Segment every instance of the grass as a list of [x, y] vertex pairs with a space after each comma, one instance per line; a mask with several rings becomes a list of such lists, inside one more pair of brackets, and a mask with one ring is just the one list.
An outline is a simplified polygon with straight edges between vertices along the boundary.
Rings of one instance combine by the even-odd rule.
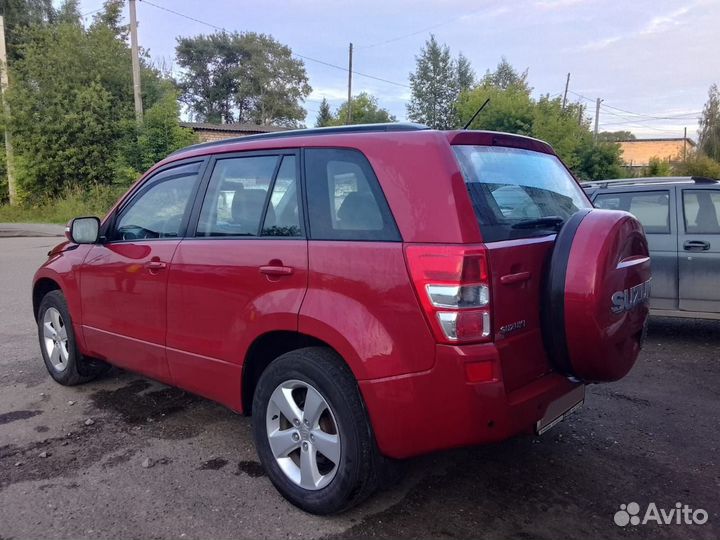
[[117, 200], [127, 189], [127, 187], [95, 185], [85, 189], [75, 187], [64, 190], [62, 194], [53, 198], [48, 198], [36, 203], [29, 202], [16, 206], [11, 206], [6, 204], [0, 205], [0, 222], [37, 223], [47, 223], [64, 224], [74, 217], [85, 216], [97, 216], [102, 218]]

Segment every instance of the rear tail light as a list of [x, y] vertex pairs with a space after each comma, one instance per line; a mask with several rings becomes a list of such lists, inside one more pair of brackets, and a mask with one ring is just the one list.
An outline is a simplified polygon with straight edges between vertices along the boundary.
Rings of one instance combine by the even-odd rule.
[[486, 253], [484, 248], [461, 246], [421, 245], [409, 245], [404, 249], [410, 274], [417, 293], [428, 320], [438, 341], [444, 343], [461, 343], [485, 341], [490, 340], [490, 294]]

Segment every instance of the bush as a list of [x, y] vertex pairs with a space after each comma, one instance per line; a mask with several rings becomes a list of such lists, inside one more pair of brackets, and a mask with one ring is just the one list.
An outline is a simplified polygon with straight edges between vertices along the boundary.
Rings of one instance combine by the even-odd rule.
[[96, 216], [102, 219], [123, 193], [127, 190], [127, 186], [111, 186], [95, 184], [86, 189], [82, 189], [76, 186], [66, 187], [58, 197], [49, 197], [39, 200], [34, 203], [27, 201], [23, 204], [18, 206], [0, 205], [0, 222], [28, 222], [64, 224], [74, 217], [87, 216]]

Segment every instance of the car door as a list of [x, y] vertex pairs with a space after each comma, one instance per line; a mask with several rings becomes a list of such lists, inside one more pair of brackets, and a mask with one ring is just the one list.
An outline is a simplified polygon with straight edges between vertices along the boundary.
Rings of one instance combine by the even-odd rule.
[[118, 210], [108, 226], [105, 242], [92, 246], [85, 259], [81, 271], [82, 328], [89, 354], [109, 359], [112, 363], [163, 381], [171, 381], [165, 351], [167, 278], [170, 262], [185, 230], [199, 182], [199, 172], [204, 162], [198, 161], [164, 169], [143, 182]]
[[678, 210], [682, 224], [678, 238], [679, 270], [680, 283], [679, 288], [681, 310], [699, 312], [720, 313], [720, 287], [718, 287], [718, 276], [720, 272], [720, 190], [716, 187], [694, 187], [678, 187], [682, 194]]
[[308, 256], [300, 202], [300, 182], [298, 155], [293, 151], [218, 156], [208, 167], [209, 172], [201, 190], [206, 193], [194, 211], [192, 236], [182, 240], [173, 258], [168, 290], [168, 360], [175, 384], [225, 404], [234, 409], [240, 409], [242, 364], [248, 347], [258, 336], [271, 331], [296, 331], [299, 310], [307, 285]]
[[613, 191], [599, 190], [593, 201], [596, 207], [605, 209], [622, 210], [632, 213], [642, 224], [647, 238], [651, 257], [652, 279], [650, 307], [654, 309], [678, 310], [678, 285], [677, 222], [675, 212], [671, 211], [675, 206], [675, 191], [673, 187], [652, 186], [650, 187], [635, 187], [631, 190]]

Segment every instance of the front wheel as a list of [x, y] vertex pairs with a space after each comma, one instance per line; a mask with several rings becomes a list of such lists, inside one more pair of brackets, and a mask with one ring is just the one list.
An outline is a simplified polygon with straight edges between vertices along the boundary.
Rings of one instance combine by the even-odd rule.
[[89, 381], [106, 372], [110, 366], [104, 362], [83, 357], [79, 352], [69, 312], [65, 298], [61, 291], [56, 290], [48, 293], [44, 296], [39, 306], [37, 319], [39, 340], [41, 351], [46, 368], [55, 381], [63, 385], [70, 386]]
[[343, 511], [359, 503], [376, 489], [381, 461], [356, 381], [340, 357], [327, 348], [311, 347], [289, 352], [274, 360], [263, 373], [256, 388], [253, 404], [253, 434], [260, 459], [270, 479], [281, 494], [292, 503], [306, 511], [317, 514], [328, 514]]

